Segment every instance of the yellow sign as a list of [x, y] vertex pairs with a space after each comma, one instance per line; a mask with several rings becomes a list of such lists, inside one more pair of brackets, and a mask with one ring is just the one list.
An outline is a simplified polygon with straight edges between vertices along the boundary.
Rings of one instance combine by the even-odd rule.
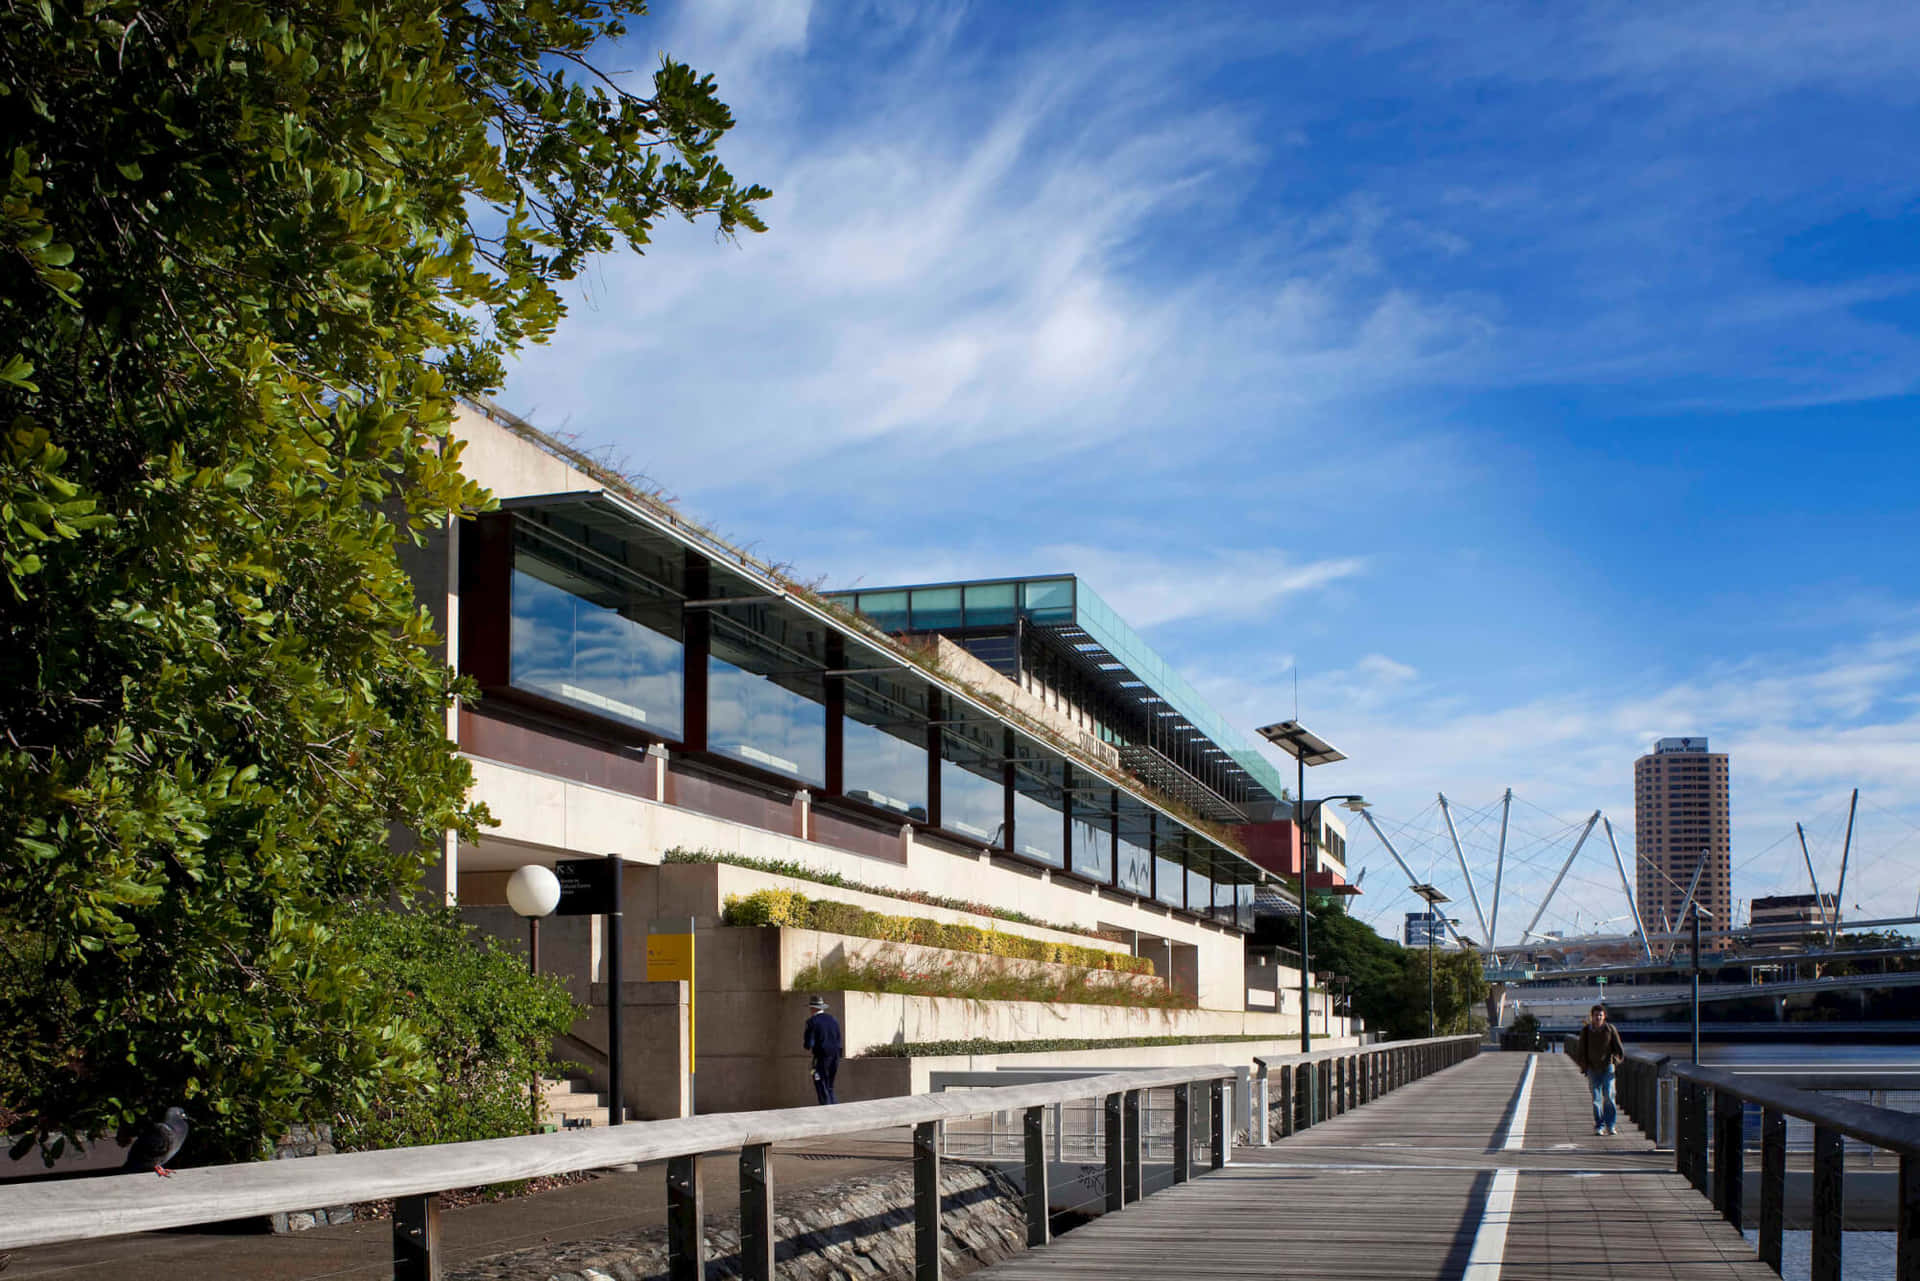
[[694, 947], [695, 936], [691, 934], [671, 934], [651, 933], [647, 936], [646, 955], [646, 981], [695, 981]]

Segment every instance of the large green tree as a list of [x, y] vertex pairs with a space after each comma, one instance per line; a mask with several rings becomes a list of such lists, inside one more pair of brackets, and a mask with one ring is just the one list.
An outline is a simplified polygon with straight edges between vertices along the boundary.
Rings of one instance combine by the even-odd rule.
[[558, 289], [600, 251], [642, 246], [661, 217], [709, 218], [721, 234], [759, 228], [760, 187], [737, 185], [714, 151], [732, 119], [710, 80], [671, 59], [633, 83], [591, 65], [642, 6], [626, 0], [0, 0], [0, 652], [0, 1128], [34, 1137], [96, 1134], [179, 1101], [196, 1116], [200, 1151], [242, 1152], [295, 1117], [325, 1115], [427, 1068], [418, 1034], [386, 985], [370, 981], [343, 926], [349, 912], [408, 893], [444, 830], [474, 831], [467, 772], [441, 733], [445, 708], [457, 692], [395, 553], [487, 498], [461, 475], [449, 428], [454, 397], [494, 389], [510, 352], [550, 335], [563, 312]]

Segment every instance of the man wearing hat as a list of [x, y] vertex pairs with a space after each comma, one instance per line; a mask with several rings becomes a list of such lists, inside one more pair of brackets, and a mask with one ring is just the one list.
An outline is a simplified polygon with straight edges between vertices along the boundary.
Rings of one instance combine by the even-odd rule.
[[837, 1020], [828, 1012], [825, 998], [816, 994], [809, 1002], [811, 1014], [805, 1026], [802, 1046], [812, 1054], [812, 1075], [818, 1101], [822, 1105], [837, 1103], [834, 1085], [837, 1069], [843, 1050], [842, 1032]]

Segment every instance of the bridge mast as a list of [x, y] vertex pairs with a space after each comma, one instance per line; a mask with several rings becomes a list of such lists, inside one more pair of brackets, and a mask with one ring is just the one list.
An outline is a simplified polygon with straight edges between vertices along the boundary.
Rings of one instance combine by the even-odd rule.
[[[1829, 946], [1833, 947], [1836, 937], [1843, 895], [1858, 798], [1858, 789], [1854, 788], [1851, 797], [1838, 884], [1836, 888], [1834, 909], [1829, 921]], [[1816, 909], [1820, 905], [1816, 897]]]
[[[1563, 863], [1547, 894], [1542, 900], [1530, 923], [1522, 933], [1522, 940], [1533, 934], [1534, 929], [1593, 829], [1602, 813], [1597, 809], [1590, 818], [1568, 857]], [[1496, 897], [1496, 916], [1499, 902]]]
[[1451, 815], [1449, 806], [1444, 794], [1437, 794], [1440, 807], [1461, 870], [1466, 881], [1470, 896], [1483, 936], [1488, 941], [1488, 950], [1491, 951], [1491, 938], [1486, 917], [1482, 909], [1475, 885], [1463, 853]]
[[1609, 819], [1604, 821], [1605, 830], [1627, 901], [1640, 937], [1643, 952], [1648, 963], [1653, 963], [1653, 958], [1645, 922], [1640, 915], [1632, 887], [1629, 882]]
[[[1410, 885], [1419, 884], [1421, 880], [1414, 875], [1391, 841], [1368, 811], [1361, 810], [1361, 817], [1365, 820], [1407, 878]], [[1440, 918], [1454, 938], [1456, 943], [1464, 948], [1466, 944], [1460, 938], [1450, 919], [1441, 913]], [[1430, 918], [1434, 910], [1430, 903], [1428, 909]], [[1431, 930], [1431, 918], [1426, 927]]]
[[1509, 787], [1504, 794], [1501, 826], [1496, 863], [1496, 877], [1493, 896], [1491, 921], [1488, 928], [1488, 948], [1497, 963], [1496, 937], [1501, 898], [1504, 858], [1512, 796], [1512, 791]]

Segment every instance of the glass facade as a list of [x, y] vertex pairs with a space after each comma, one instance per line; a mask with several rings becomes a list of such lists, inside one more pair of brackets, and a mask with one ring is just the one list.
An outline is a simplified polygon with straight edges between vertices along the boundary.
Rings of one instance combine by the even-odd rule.
[[1081, 876], [1105, 883], [1111, 879], [1113, 868], [1113, 834], [1111, 809], [1112, 791], [1097, 791], [1077, 794], [1073, 799], [1074, 812], [1071, 828], [1072, 847], [1070, 853], [1071, 870]]
[[524, 551], [517, 553], [511, 579], [511, 602], [509, 682], [516, 688], [670, 738], [680, 737], [684, 724], [683, 650], [679, 640], [640, 619], [655, 622], [661, 608], [609, 577], [590, 577], [581, 565], [565, 566]]
[[1123, 839], [1118, 844], [1118, 884], [1121, 889], [1144, 897], [1152, 894], [1153, 863], [1151, 852], [1142, 846]]
[[714, 656], [709, 661], [709, 750], [818, 786], [825, 780], [825, 709], [823, 699], [811, 698]]
[[924, 721], [860, 681], [848, 680], [845, 689], [845, 716], [843, 724], [843, 787], [848, 797], [922, 821], [927, 817], [927, 761], [924, 743]]
[[1016, 770], [1014, 814], [1015, 831], [1014, 852], [1054, 867], [1065, 866], [1063, 846], [1065, 819], [1059, 804], [1059, 791], [1043, 780], [1035, 779], [1024, 767]]
[[945, 744], [941, 766], [941, 827], [991, 845], [1000, 844], [1005, 818], [1004, 795], [1001, 767], [996, 759], [989, 758], [969, 740], [949, 732], [942, 737]]

